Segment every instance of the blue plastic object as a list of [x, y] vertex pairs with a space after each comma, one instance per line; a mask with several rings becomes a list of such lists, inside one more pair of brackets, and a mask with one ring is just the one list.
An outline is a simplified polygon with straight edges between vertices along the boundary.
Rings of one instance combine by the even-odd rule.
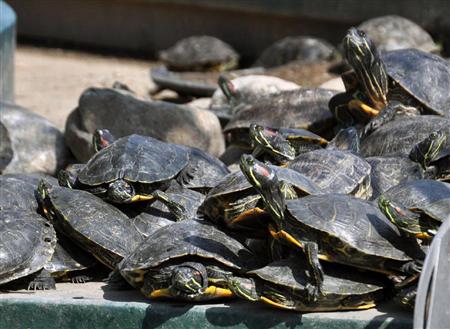
[[14, 55], [16, 44], [15, 38], [16, 36], [16, 17], [15, 13], [10, 6], [1, 0], [0, 1], [0, 101], [14, 102]]

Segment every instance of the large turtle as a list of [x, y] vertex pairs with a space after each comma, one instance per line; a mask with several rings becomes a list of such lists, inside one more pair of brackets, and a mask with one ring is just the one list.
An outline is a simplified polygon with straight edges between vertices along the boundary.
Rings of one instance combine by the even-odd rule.
[[80, 190], [76, 190], [49, 184], [43, 179], [38, 186], [38, 191], [43, 211], [59, 233], [69, 238], [81, 248], [90, 253], [102, 263], [112, 269], [142, 241], [142, 236], [129, 218], [113, 206], [88, 192]]
[[247, 277], [229, 277], [229, 287], [237, 296], [250, 301], [261, 301], [273, 307], [304, 312], [317, 312], [339, 310], [367, 309], [375, 306], [377, 301], [383, 299], [383, 280], [372, 273], [367, 275], [341, 265], [324, 266], [323, 295], [314, 301], [309, 299], [307, 267], [306, 263], [298, 257], [292, 257], [273, 262], [261, 268], [247, 272]]
[[234, 294], [218, 283], [223, 281], [222, 273], [245, 271], [254, 268], [258, 265], [258, 258], [239, 242], [207, 222], [192, 220], [186, 220], [160, 229], [146, 239], [129, 255], [118, 266], [121, 274], [131, 285], [139, 289], [147, 298], [161, 298], [161, 297], [191, 301], [198, 301], [224, 297], [230, 297]]
[[[272, 169], [268, 168], [265, 172], [256, 172], [249, 170], [246, 176], [254, 187], [260, 193], [266, 209], [271, 215], [273, 223], [269, 225], [269, 230], [272, 236], [306, 253], [308, 263], [310, 279], [315, 289], [311, 292], [313, 297], [320, 294], [321, 286], [323, 279], [323, 272], [318, 259], [334, 262], [385, 273], [403, 274], [417, 274], [419, 266], [413, 259], [425, 257], [416, 242], [412, 239], [403, 237], [397, 227], [388, 220], [375, 204], [348, 195], [338, 194], [313, 195], [291, 200], [285, 200], [276, 174]], [[242, 170], [247, 170], [247, 166], [242, 166]]]
[[211, 36], [193, 36], [180, 40], [170, 48], [161, 52], [159, 57], [171, 70], [180, 71], [221, 71], [233, 69], [238, 65], [239, 56], [233, 48], [221, 40]]
[[368, 38], [364, 32], [352, 27], [347, 33], [344, 39], [345, 57], [354, 70], [354, 75], [343, 76], [347, 91], [352, 100], [343, 105], [339, 105], [339, 99], [330, 103], [331, 110], [335, 112], [337, 118], [342, 117], [341, 110], [349, 110], [353, 117], [363, 113], [370, 117], [375, 116], [383, 109], [387, 107], [393, 110], [390, 105], [396, 102], [414, 107], [424, 114], [434, 114], [448, 116], [450, 112], [450, 96], [447, 91], [450, 84], [450, 64], [441, 57], [415, 49], [401, 49], [380, 54], [373, 42]]

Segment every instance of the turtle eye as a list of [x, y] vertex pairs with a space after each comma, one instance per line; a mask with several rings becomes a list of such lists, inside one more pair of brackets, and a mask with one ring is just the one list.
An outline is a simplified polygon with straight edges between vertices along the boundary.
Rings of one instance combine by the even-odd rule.
[[367, 37], [366, 36], [365, 32], [361, 30], [358, 30], [358, 35], [363, 38]]

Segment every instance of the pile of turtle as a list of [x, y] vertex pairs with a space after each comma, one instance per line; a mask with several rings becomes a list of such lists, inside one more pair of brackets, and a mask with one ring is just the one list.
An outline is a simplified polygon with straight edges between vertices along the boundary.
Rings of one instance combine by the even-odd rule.
[[[93, 154], [86, 163], [75, 163], [58, 172], [57, 178], [40, 174], [4, 174], [0, 176], [0, 290], [26, 286], [30, 289], [56, 288], [55, 281], [64, 280], [80, 283], [90, 280], [106, 280], [112, 289], [137, 289], [148, 298], [195, 302], [226, 298], [237, 298], [301, 312], [366, 309], [392, 298], [402, 305], [413, 307], [418, 281], [427, 250], [441, 224], [450, 217], [450, 64], [438, 55], [417, 49], [380, 50], [363, 30], [350, 28], [343, 40], [344, 57], [351, 69], [343, 74], [344, 92], [319, 88], [280, 88], [262, 95], [267, 90], [241, 86], [223, 74], [218, 80], [223, 98], [218, 102], [228, 148], [219, 159], [198, 148], [166, 142], [138, 134], [116, 137], [107, 129], [96, 129], [92, 139]], [[224, 56], [224, 62], [209, 62], [209, 66], [233, 67], [236, 57]], [[179, 51], [172, 54], [175, 62], [180, 62]], [[165, 53], [163, 57], [170, 61], [172, 55]], [[223, 49], [221, 44], [213, 43], [213, 47]], [[197, 40], [201, 47], [207, 40]]]

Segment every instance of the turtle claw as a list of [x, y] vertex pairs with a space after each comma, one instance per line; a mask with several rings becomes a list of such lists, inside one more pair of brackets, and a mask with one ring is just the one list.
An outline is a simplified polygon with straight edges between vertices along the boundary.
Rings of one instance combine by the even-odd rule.
[[27, 290], [33, 290], [31, 291], [42, 290], [52, 290], [56, 289], [56, 287], [54, 279], [41, 278], [37, 278], [32, 281], [29, 284], [27, 288]]
[[307, 294], [307, 298], [308, 302], [316, 302], [320, 296], [321, 295], [320, 288], [316, 285], [309, 283], [308, 282], [305, 286], [305, 290]]
[[71, 282], [75, 284], [86, 283], [86, 282], [91, 280], [92, 278], [88, 276], [84, 275], [79, 275], [71, 278]]

